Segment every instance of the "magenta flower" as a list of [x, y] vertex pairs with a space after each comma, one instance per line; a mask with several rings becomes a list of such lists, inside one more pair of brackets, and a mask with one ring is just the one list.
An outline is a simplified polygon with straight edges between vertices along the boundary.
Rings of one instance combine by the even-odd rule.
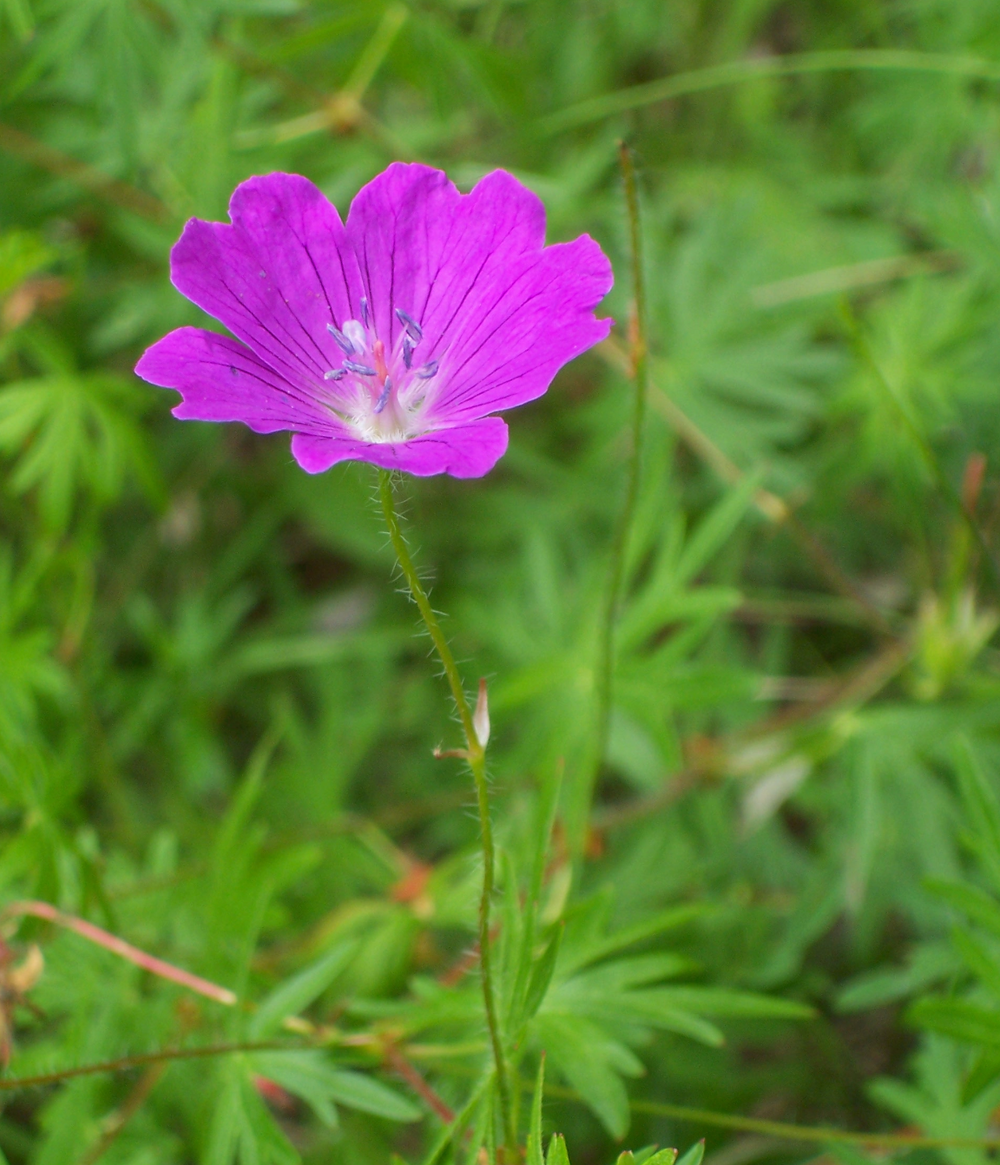
[[463, 197], [444, 173], [424, 166], [395, 163], [359, 192], [343, 225], [336, 209], [312, 183], [298, 175], [278, 173], [249, 179], [236, 189], [229, 205], [231, 225], [190, 219], [171, 255], [172, 281], [179, 291], [226, 326], [237, 339], [194, 327], [177, 329], [146, 350], [135, 371], [150, 383], [179, 390], [183, 398], [173, 414], [182, 419], [242, 422], [257, 432], [292, 431], [292, 452], [302, 469], [316, 474], [345, 458], [420, 475], [482, 476], [507, 449], [507, 425], [493, 414], [543, 395], [560, 367], [607, 335], [612, 321], [596, 319], [592, 310], [613, 285], [610, 263], [591, 237], [545, 247], [545, 214], [540, 200], [504, 171], [494, 171]]

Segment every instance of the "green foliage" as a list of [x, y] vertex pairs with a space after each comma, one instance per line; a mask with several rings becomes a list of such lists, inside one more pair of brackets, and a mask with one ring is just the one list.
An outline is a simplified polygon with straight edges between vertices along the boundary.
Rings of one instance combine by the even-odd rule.
[[[489, 759], [498, 850], [494, 911], [496, 999], [527, 1165], [733, 1163], [815, 1157], [802, 1143], [706, 1123], [711, 1113], [881, 1132], [900, 1124], [946, 1141], [987, 1136], [1000, 1098], [1000, 21], [990, 2], [859, 3], [854, 0], [0, 0], [0, 1047], [13, 1088], [0, 1120], [0, 1153], [12, 1165], [477, 1164], [503, 1140], [475, 949], [481, 853], [466, 774], [434, 746], [459, 742], [424, 641], [394, 576], [365, 466], [302, 475], [288, 455], [287, 438], [180, 422], [131, 370], [143, 347], [172, 327], [205, 320], [169, 286], [167, 257], [185, 218], [222, 218], [233, 186], [249, 174], [293, 169], [314, 179], [344, 212], [358, 187], [396, 157], [440, 165], [465, 189], [497, 165], [544, 197], [553, 241], [588, 231], [614, 262], [612, 341], [568, 367], [545, 398], [511, 416], [511, 450], [488, 479], [407, 481], [400, 491], [411, 543], [469, 684], [488, 676], [493, 729]], [[637, 506], [626, 552], [606, 753], [594, 714], [609, 553], [624, 491], [630, 386], [626, 233], [615, 142], [625, 135], [637, 150], [645, 243], [652, 378]], [[921, 1164], [981, 1165], [976, 1144], [914, 1150]], [[863, 1165], [872, 1149], [828, 1147], [844, 1165]], [[139, 950], [138, 964], [107, 947], [113, 934]]]

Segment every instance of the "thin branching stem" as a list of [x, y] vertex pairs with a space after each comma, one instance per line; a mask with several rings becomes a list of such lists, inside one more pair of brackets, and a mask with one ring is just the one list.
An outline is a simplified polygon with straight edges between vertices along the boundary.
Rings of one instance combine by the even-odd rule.
[[844, 71], [928, 73], [994, 82], [1000, 81], [1000, 68], [996, 61], [969, 55], [926, 52], [903, 49], [843, 49], [762, 56], [752, 56], [679, 73], [576, 103], [543, 118], [536, 126], [540, 135], [554, 134], [636, 109], [681, 97], [764, 78]]
[[[631, 1100], [628, 1105], [633, 1112], [762, 1135], [793, 1141], [812, 1143], [846, 1144], [876, 1150], [955, 1149], [992, 1149], [1000, 1147], [1000, 1137], [937, 1137], [908, 1132], [886, 1133], [857, 1132], [830, 1127], [802, 1125], [738, 1115], [656, 1101]], [[544, 1089], [546, 1095], [583, 1104], [579, 1094], [572, 1089], [546, 1082]], [[534, 1081], [518, 1080], [521, 1091], [529, 1093], [534, 1089]]]
[[[634, 388], [627, 480], [624, 503], [619, 514], [612, 545], [604, 608], [600, 627], [595, 679], [596, 695], [596, 712], [595, 753], [589, 776], [590, 786], [586, 791], [584, 809], [588, 815], [594, 785], [606, 750], [610, 723], [615, 650], [615, 631], [618, 615], [630, 534], [639, 491], [641, 464], [641, 450], [648, 391], [648, 354], [646, 338], [646, 303], [642, 263], [640, 217], [634, 162], [630, 147], [624, 141], [619, 144], [620, 163], [623, 177], [632, 265], [633, 301], [629, 326], [629, 359]], [[585, 815], [580, 822], [582, 835], [586, 820]]]
[[95, 1062], [74, 1066], [32, 1076], [0, 1078], [0, 1093], [20, 1091], [51, 1086], [69, 1080], [92, 1075], [115, 1074], [177, 1060], [186, 1060], [260, 1051], [292, 1051], [319, 1046], [317, 1041], [300, 1040], [296, 1042], [273, 1040], [195, 1046], [186, 1048], [167, 1048], [145, 1053], [133, 1054], [106, 1061]]
[[[1000, 1148], [1000, 1137], [930, 1137], [910, 1132], [856, 1132], [828, 1127], [800, 1125], [640, 1099], [629, 1101], [632, 1112], [663, 1116], [699, 1124], [764, 1134], [790, 1140], [852, 1144], [877, 1149], [909, 1149], [974, 1148], [984, 1150]], [[313, 1041], [290, 1042], [273, 1040], [166, 1049], [82, 1065], [32, 1077], [0, 1079], [0, 1092], [11, 1092], [49, 1086], [83, 1076], [120, 1073], [177, 1060], [204, 1058], [266, 1050], [291, 1051], [318, 1046]], [[582, 1104], [582, 1099], [575, 1090], [546, 1082], [544, 1094]], [[465, 1110], [457, 1116], [451, 1130], [446, 1130], [438, 1150], [446, 1146], [453, 1130], [465, 1122], [480, 1094], [477, 1088]], [[533, 1092], [534, 1081], [517, 1079], [516, 1084], [522, 1091]]]
[[479, 955], [485, 1010], [496, 1073], [501, 1119], [507, 1144], [507, 1155], [512, 1163], [517, 1157], [517, 1137], [514, 1125], [507, 1064], [496, 1006], [492, 969], [490, 923], [491, 902], [494, 888], [495, 859], [485, 762], [485, 750], [476, 733], [473, 718], [458, 669], [439, 622], [412, 562], [395, 507], [391, 476], [387, 470], [379, 470], [379, 494], [390, 538], [402, 572], [444, 669], [466, 740], [465, 756], [473, 776], [477, 796], [483, 854], [483, 880], [479, 911]]

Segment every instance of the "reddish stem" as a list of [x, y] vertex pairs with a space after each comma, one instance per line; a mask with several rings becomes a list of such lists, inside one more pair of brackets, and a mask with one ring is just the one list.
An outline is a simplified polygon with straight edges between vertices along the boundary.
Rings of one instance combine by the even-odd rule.
[[4, 909], [3, 914], [36, 917], [66, 928], [159, 977], [169, 980], [226, 1006], [234, 1006], [238, 998], [232, 991], [177, 967], [147, 953], [87, 921], [64, 913], [48, 903], [36, 900], [13, 902]]
[[455, 1119], [455, 1113], [436, 1092], [420, 1073], [403, 1055], [396, 1047], [388, 1047], [385, 1056], [386, 1062], [406, 1083], [435, 1113], [446, 1125], [451, 1125]]

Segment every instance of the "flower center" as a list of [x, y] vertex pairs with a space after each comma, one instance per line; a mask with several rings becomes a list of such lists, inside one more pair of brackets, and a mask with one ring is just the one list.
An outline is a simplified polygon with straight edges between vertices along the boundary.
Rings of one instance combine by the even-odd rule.
[[326, 326], [344, 355], [340, 366], [324, 373], [323, 403], [361, 439], [371, 442], [395, 442], [408, 439], [426, 430], [420, 421], [432, 382], [438, 371], [438, 361], [430, 360], [415, 366], [415, 357], [423, 339], [422, 326], [410, 315], [398, 307], [394, 312], [403, 328], [391, 351], [387, 352], [384, 342], [376, 336], [366, 297], [360, 300], [360, 319], [347, 319], [339, 329], [333, 322]]

